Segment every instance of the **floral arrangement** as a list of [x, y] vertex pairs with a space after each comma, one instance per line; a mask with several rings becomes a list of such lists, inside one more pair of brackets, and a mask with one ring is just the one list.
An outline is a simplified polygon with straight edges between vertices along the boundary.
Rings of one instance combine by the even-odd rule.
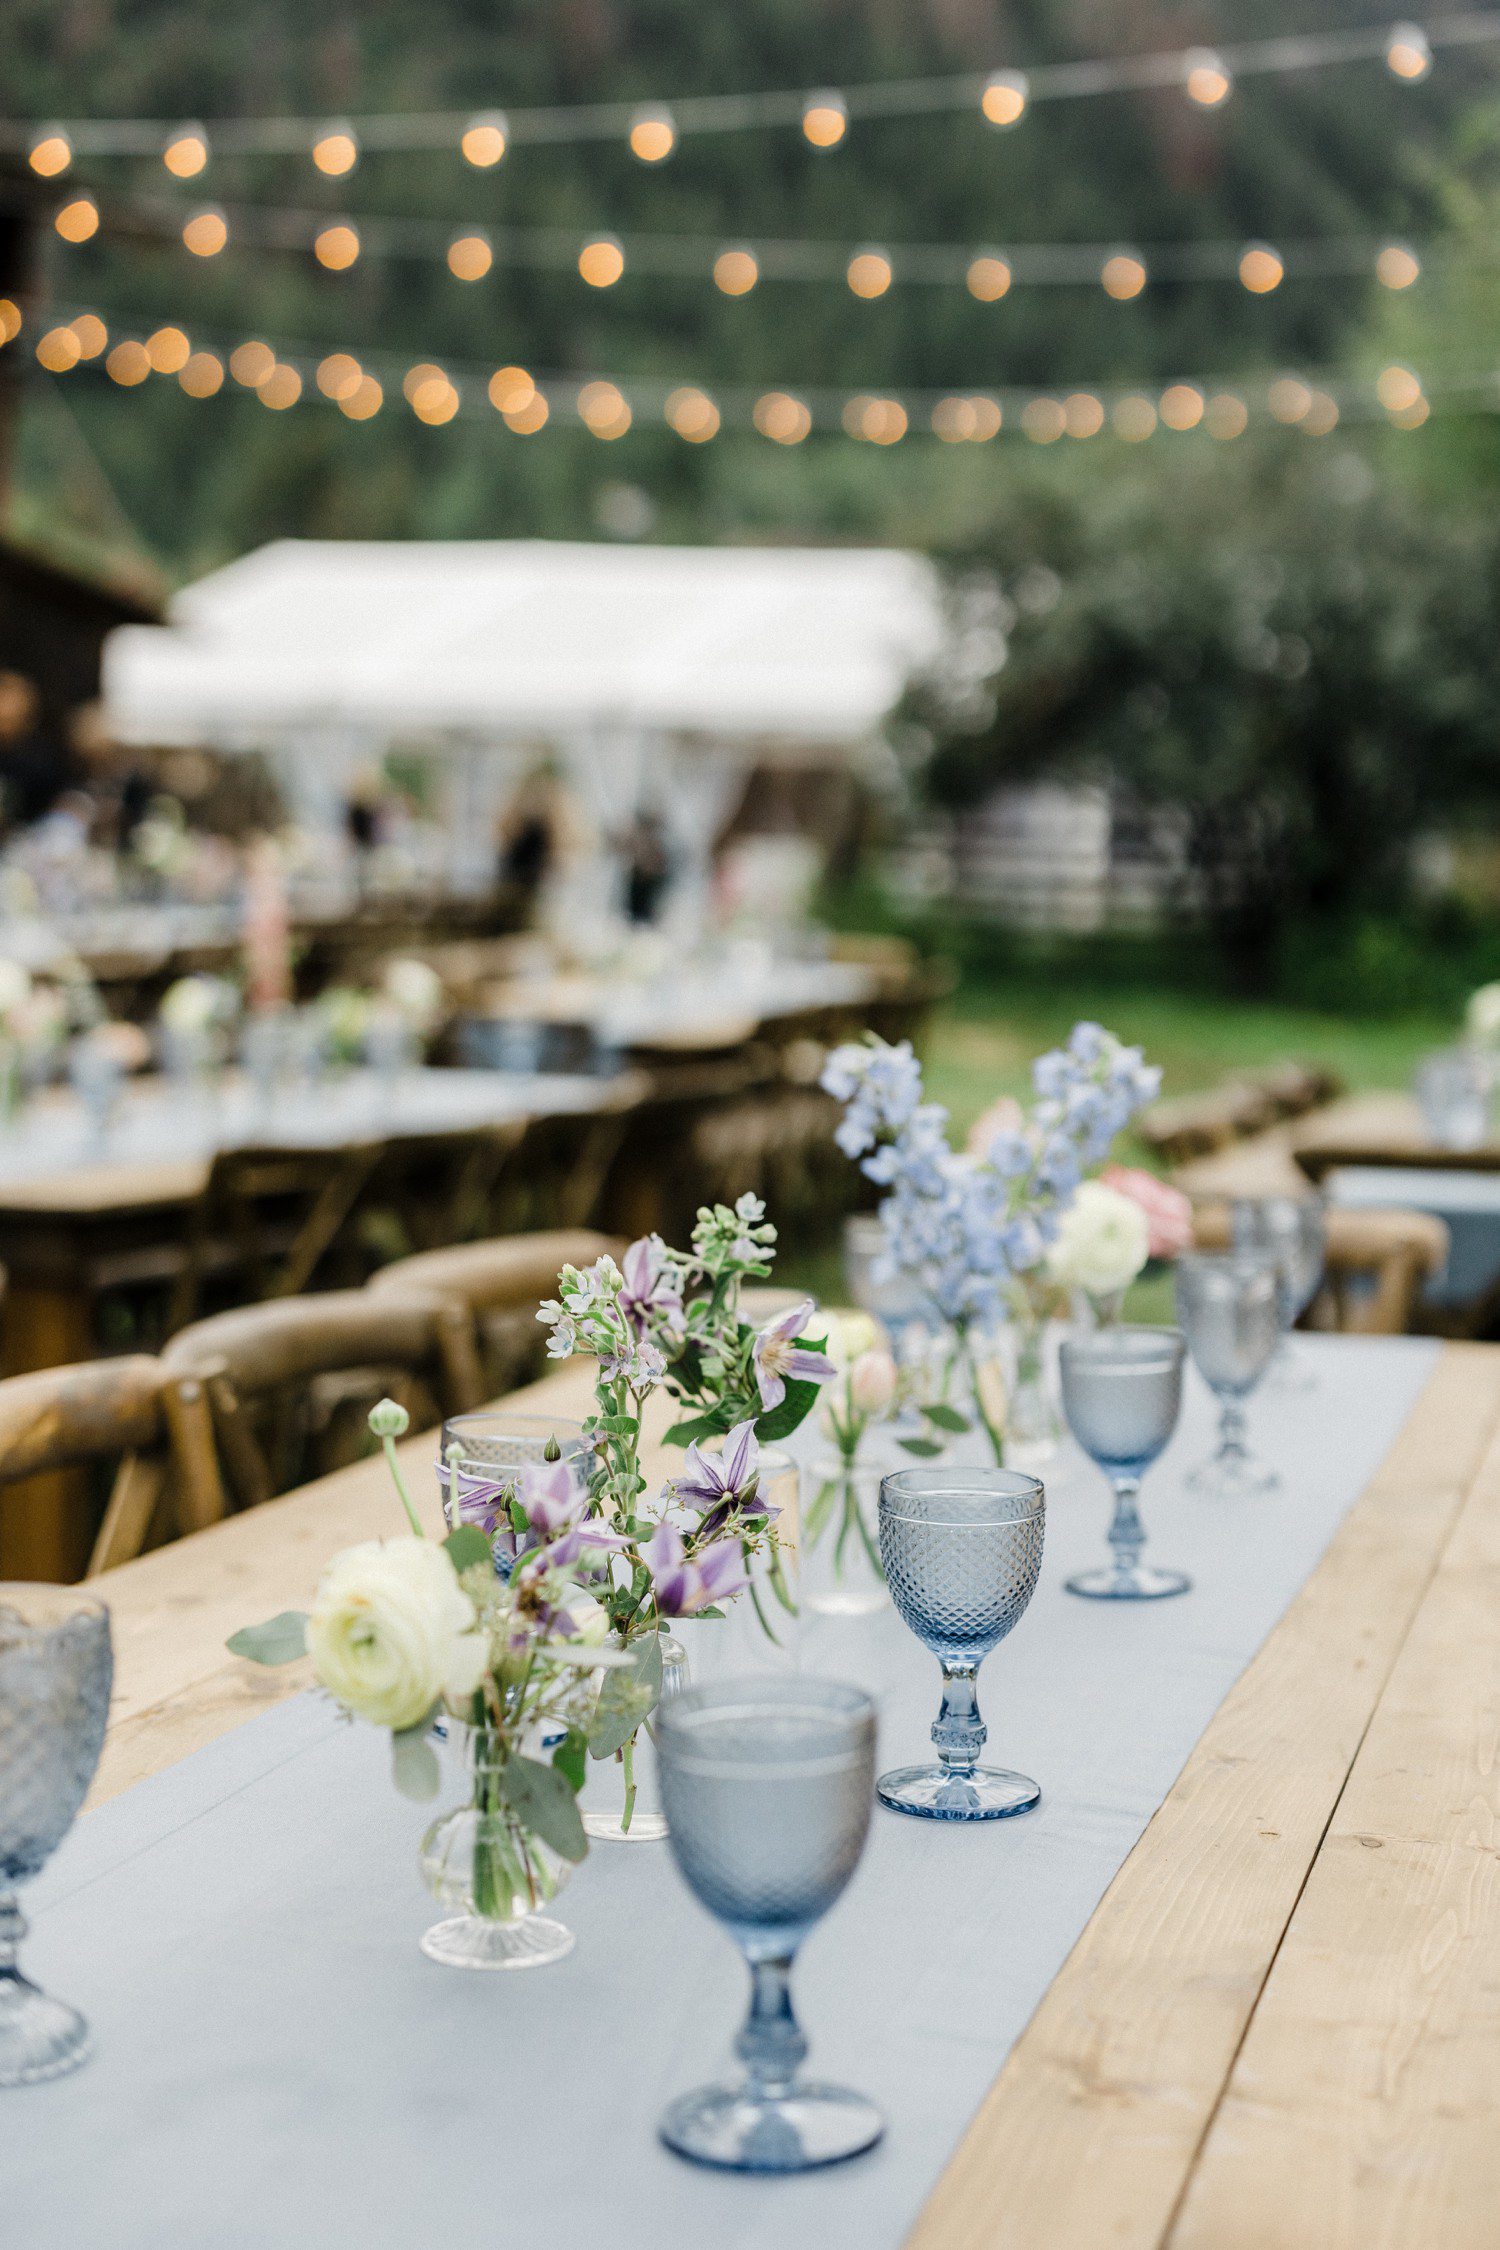
[[158, 1007], [158, 1019], [169, 1041], [178, 1043], [183, 1052], [214, 1052], [221, 1043], [222, 1035], [239, 1013], [241, 996], [237, 987], [227, 979], [201, 972], [184, 975], [167, 988]]
[[[594, 1411], [585, 1424], [587, 1489], [575, 1493], [568, 1464], [551, 1466], [557, 1508], [569, 1514], [599, 1567], [592, 1585], [611, 1643], [629, 1657], [629, 1668], [608, 1681], [587, 1744], [592, 1757], [618, 1757], [624, 1768], [626, 1831], [635, 1802], [634, 1742], [662, 1692], [664, 1634], [677, 1618], [722, 1616], [724, 1604], [747, 1591], [766, 1631], [775, 1636], [753, 1573], [760, 1557], [775, 1599], [792, 1611], [778, 1546], [777, 1511], [760, 1489], [761, 1442], [788, 1436], [810, 1411], [834, 1370], [822, 1345], [805, 1338], [815, 1308], [809, 1299], [756, 1328], [740, 1312], [741, 1286], [769, 1275], [777, 1233], [758, 1198], [746, 1194], [734, 1205], [701, 1209], [688, 1252], [674, 1252], [655, 1235], [632, 1244], [620, 1266], [607, 1255], [585, 1269], [563, 1267], [556, 1298], [539, 1308], [553, 1359], [590, 1353], [597, 1362]], [[666, 1438], [686, 1448], [682, 1469], [652, 1497], [641, 1464], [642, 1415], [647, 1399], [662, 1388], [684, 1409]], [[459, 1512], [490, 1535], [506, 1536], [507, 1486], [466, 1483]]]
[[976, 1332], [1003, 1319], [1028, 1277], [1039, 1274], [1086, 1174], [1102, 1162], [1119, 1130], [1159, 1091], [1160, 1073], [1100, 1025], [1077, 1024], [1066, 1045], [1039, 1057], [1033, 1067], [1034, 1099], [1029, 1113], [1009, 1109], [988, 1119], [980, 1144], [956, 1151], [949, 1143], [947, 1109], [925, 1100], [921, 1069], [908, 1041], [892, 1046], [876, 1040], [839, 1047], [827, 1060], [822, 1086], [846, 1105], [835, 1135], [839, 1145], [887, 1194], [879, 1209], [887, 1241], [887, 1273], [902, 1272], [918, 1282], [939, 1320], [951, 1330], [969, 1375], [969, 1394], [998, 1461], [1004, 1457], [1003, 1434], [978, 1378], [971, 1342]]
[[[621, 1659], [604, 1644], [605, 1617], [585, 1582], [597, 1564], [599, 1538], [586, 1527], [587, 1496], [546, 1464], [519, 1471], [514, 1486], [514, 1553], [508, 1576], [496, 1575], [487, 1534], [465, 1522], [438, 1543], [425, 1538], [394, 1449], [410, 1418], [399, 1404], [385, 1399], [370, 1414], [408, 1523], [409, 1535], [360, 1543], [336, 1555], [325, 1569], [310, 1612], [285, 1612], [229, 1639], [230, 1651], [256, 1662], [276, 1665], [309, 1655], [318, 1681], [350, 1717], [390, 1730], [395, 1785], [412, 1799], [431, 1799], [439, 1787], [439, 1768], [429, 1731], [440, 1718], [467, 1726], [484, 1749], [477, 1755], [471, 1910], [482, 1919], [501, 1923], [534, 1911], [557, 1887], [549, 1854], [564, 1862], [581, 1860], [588, 1847], [576, 1801], [585, 1774], [585, 1742]], [[550, 1744], [550, 1757], [535, 1755], [537, 1743]]]

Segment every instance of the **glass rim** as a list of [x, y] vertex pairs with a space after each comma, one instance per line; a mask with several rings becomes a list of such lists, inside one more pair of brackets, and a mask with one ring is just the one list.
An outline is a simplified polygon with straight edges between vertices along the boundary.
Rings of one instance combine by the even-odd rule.
[[[1029, 1473], [981, 1465], [966, 1468], [961, 1465], [906, 1468], [887, 1472], [882, 1479], [879, 1500], [879, 1514], [898, 1521], [962, 1529], [1000, 1528], [1005, 1525], [1030, 1521], [1045, 1514], [1045, 1488], [1043, 1482]], [[957, 1519], [910, 1513], [888, 1502], [887, 1493], [890, 1487], [905, 1488], [901, 1495], [914, 1497], [924, 1489], [936, 1497], [946, 1491], [956, 1498], [966, 1491], [989, 1491], [997, 1500], [1003, 1496], [1017, 1503], [1030, 1501], [1009, 1514], [995, 1514], [975, 1519]]]
[[443, 1432], [477, 1429], [482, 1426], [518, 1427], [530, 1431], [544, 1428], [578, 1433], [582, 1437], [584, 1424], [579, 1418], [536, 1412], [509, 1412], [504, 1409], [487, 1408], [465, 1411], [444, 1417], [440, 1426]]
[[1180, 1253], [1176, 1262], [1178, 1270], [1188, 1269], [1214, 1273], [1227, 1273], [1235, 1269], [1266, 1274], [1276, 1278], [1280, 1269], [1276, 1253], [1269, 1247], [1252, 1246], [1232, 1247], [1221, 1249], [1196, 1249]]
[[1113, 1345], [1140, 1339], [1143, 1345], [1149, 1340], [1155, 1339], [1155, 1350], [1143, 1349], [1132, 1358], [1121, 1352], [1118, 1363], [1142, 1367], [1163, 1365], [1182, 1358], [1186, 1349], [1186, 1339], [1180, 1326], [1161, 1323], [1142, 1323], [1089, 1331], [1063, 1337], [1060, 1342], [1060, 1356], [1085, 1358], [1093, 1351], [1107, 1358]]
[[[849, 1683], [806, 1676], [784, 1682], [762, 1677], [742, 1677], [683, 1688], [660, 1705], [655, 1718], [658, 1754], [672, 1770], [729, 1779], [762, 1780], [822, 1776], [843, 1771], [873, 1756], [877, 1727], [877, 1706], [871, 1694]], [[821, 1748], [806, 1757], [728, 1758], [693, 1746], [694, 1716], [767, 1719], [800, 1712], [820, 1722], [848, 1729], [848, 1739], [841, 1747]]]

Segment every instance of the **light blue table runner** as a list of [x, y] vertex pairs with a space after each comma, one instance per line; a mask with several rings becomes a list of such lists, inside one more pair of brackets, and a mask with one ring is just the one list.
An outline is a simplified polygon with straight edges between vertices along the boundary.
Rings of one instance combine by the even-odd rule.
[[[1194, 1379], [1177, 1440], [1144, 1491], [1152, 1557], [1194, 1573], [1194, 1593], [1162, 1605], [1114, 1609], [1067, 1596], [1063, 1577], [1102, 1552], [1107, 1503], [1101, 1480], [1068, 1449], [1053, 1467], [1044, 1573], [1030, 1613], [981, 1675], [990, 1756], [1042, 1781], [1040, 1811], [1015, 1822], [951, 1830], [876, 1810], [867, 1858], [843, 1903], [807, 1945], [796, 1988], [817, 2074], [853, 2082], [883, 2106], [890, 2132], [874, 2156], [804, 2180], [747, 2180], [695, 2171], [658, 2148], [653, 2123], [667, 2096], [719, 2068], [743, 2004], [743, 1976], [728, 1945], [681, 1888], [665, 1846], [599, 1846], [559, 1901], [578, 1946], [560, 1966], [519, 1976], [467, 1977], [426, 1962], [415, 1942], [435, 1913], [415, 1873], [415, 1845], [429, 1815], [388, 1788], [384, 1741], [307, 1696], [265, 1715], [83, 1820], [31, 1894], [30, 1968], [90, 2015], [98, 2053], [74, 2078], [0, 2097], [0, 2241], [15, 2250], [311, 2250], [348, 2241], [363, 2250], [581, 2250], [596, 2243], [667, 2250], [896, 2250], [1016, 2038], [1227, 1691], [1283, 1612], [1398, 1433], [1437, 1355], [1430, 1342], [1306, 1339], [1319, 1387], [1254, 1402], [1251, 1433], [1284, 1472], [1280, 1494], [1234, 1507], [1192, 1499], [1179, 1483], [1211, 1441], [1211, 1404]], [[807, 1661], [863, 1680], [882, 1694], [882, 1761], [921, 1756], [937, 1699], [937, 1668], [889, 1617], [811, 1637]], [[698, 1626], [690, 1653], [700, 1676], [734, 1661], [736, 1633]]]

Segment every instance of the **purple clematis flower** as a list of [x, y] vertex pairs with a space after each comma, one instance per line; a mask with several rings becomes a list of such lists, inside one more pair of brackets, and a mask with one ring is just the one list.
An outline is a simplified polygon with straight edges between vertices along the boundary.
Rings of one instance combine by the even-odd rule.
[[581, 1521], [588, 1504], [587, 1492], [579, 1486], [568, 1461], [529, 1463], [520, 1469], [515, 1481], [515, 1490], [532, 1531], [544, 1538], [555, 1538]]
[[620, 1298], [620, 1307], [637, 1338], [645, 1336], [654, 1319], [674, 1334], [680, 1334], [685, 1326], [680, 1287], [660, 1236], [653, 1235], [636, 1240], [625, 1253], [622, 1268], [623, 1286]]
[[702, 1531], [711, 1537], [718, 1532], [736, 1509], [752, 1510], [770, 1522], [782, 1511], [758, 1498], [759, 1448], [752, 1420], [746, 1419], [727, 1432], [719, 1454], [705, 1454], [696, 1442], [688, 1447], [682, 1474], [672, 1481], [677, 1500], [703, 1512]]
[[801, 1335], [816, 1308], [811, 1298], [774, 1319], [758, 1332], [751, 1357], [764, 1410], [773, 1408], [784, 1401], [788, 1379], [820, 1383], [831, 1379], [835, 1370], [823, 1352], [796, 1344], [795, 1339]]
[[749, 1582], [738, 1540], [721, 1539], [688, 1558], [681, 1533], [670, 1522], [662, 1521], [641, 1553], [652, 1576], [657, 1609], [665, 1616], [688, 1616], [740, 1593]]

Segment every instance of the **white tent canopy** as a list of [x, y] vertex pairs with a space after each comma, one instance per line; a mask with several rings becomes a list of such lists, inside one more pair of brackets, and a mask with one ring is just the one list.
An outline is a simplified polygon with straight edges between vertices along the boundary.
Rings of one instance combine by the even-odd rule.
[[913, 668], [934, 654], [942, 634], [936, 574], [919, 556], [888, 550], [633, 547], [540, 541], [370, 543], [278, 541], [211, 575], [175, 599], [167, 627], [120, 627], [106, 644], [104, 696], [119, 736], [140, 743], [348, 752], [458, 740], [480, 748], [562, 747], [695, 738], [747, 757], [853, 756], [873, 745]]

